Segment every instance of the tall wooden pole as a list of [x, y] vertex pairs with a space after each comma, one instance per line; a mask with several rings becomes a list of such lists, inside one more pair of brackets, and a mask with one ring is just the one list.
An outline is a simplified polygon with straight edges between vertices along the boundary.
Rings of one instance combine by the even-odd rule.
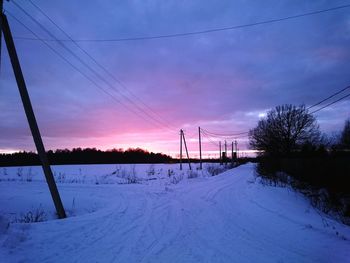
[[232, 140], [231, 151], [231, 163], [233, 167], [234, 161], [234, 152], [233, 154], [234, 150], [234, 143]]
[[238, 158], [238, 144], [236, 140], [235, 141], [235, 145], [236, 155], [237, 160]]
[[182, 170], [182, 137], [183, 131], [181, 128], [180, 133], [180, 170]]
[[222, 165], [222, 154], [221, 145], [221, 141], [219, 141], [219, 151], [220, 165]]
[[225, 159], [224, 160], [226, 166], [227, 164], [227, 156], [228, 158], [227, 153], [227, 144], [226, 139], [224, 143], [226, 144], [224, 144], [225, 146], [225, 156], [224, 154]]
[[[2, 42], [2, 18], [0, 18], [0, 75], [1, 73], [1, 58]], [[3, 11], [3, 0], [0, 0], [0, 13], [2, 17]]]
[[189, 167], [190, 171], [191, 169], [191, 164], [188, 152], [188, 150], [185, 138], [183, 131], [182, 130], [182, 134], [185, 148], [188, 161]]
[[10, 58], [13, 69], [23, 105], [30, 128], [36, 147], [38, 153], [41, 161], [42, 166], [46, 179], [55, 207], [59, 218], [65, 218], [66, 216], [64, 208], [50, 167], [44, 146], [36, 120], [24, 79], [20, 64], [15, 47], [9, 25], [6, 16], [1, 12], [2, 29], [4, 36], [5, 41]]
[[200, 170], [202, 170], [202, 155], [201, 140], [201, 129], [202, 128], [198, 127], [199, 139], [199, 148], [200, 162]]

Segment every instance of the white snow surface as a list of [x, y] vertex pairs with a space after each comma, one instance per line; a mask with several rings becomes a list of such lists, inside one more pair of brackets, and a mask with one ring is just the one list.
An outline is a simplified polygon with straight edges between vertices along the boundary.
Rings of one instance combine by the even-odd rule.
[[[177, 165], [104, 165], [54, 166], [55, 176], [61, 196], [69, 217], [61, 220], [54, 218], [54, 208], [40, 167], [26, 167], [20, 170], [16, 167], [8, 168], [0, 168], [0, 262], [350, 262], [350, 227], [337, 222], [311, 207], [307, 199], [290, 189], [262, 185], [254, 175], [255, 164], [246, 164], [214, 176], [196, 170], [192, 174], [186, 169], [180, 172]], [[47, 221], [32, 223], [21, 223], [17, 220], [27, 212], [40, 208], [45, 212]], [[128, 176], [137, 179], [136, 183], [128, 184]], [[188, 174], [195, 178], [188, 179]]]

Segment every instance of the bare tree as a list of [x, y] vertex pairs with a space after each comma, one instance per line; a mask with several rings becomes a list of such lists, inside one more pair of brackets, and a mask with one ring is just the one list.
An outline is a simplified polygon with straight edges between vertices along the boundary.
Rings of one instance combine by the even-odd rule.
[[266, 155], [279, 156], [288, 154], [299, 149], [306, 144], [317, 144], [320, 138], [319, 126], [317, 125], [316, 120], [312, 115], [308, 113], [304, 105], [298, 107], [291, 105], [281, 105], [283, 106], [278, 106], [268, 112], [266, 118], [260, 120], [256, 128], [249, 131], [250, 146], [254, 149], [262, 151]]

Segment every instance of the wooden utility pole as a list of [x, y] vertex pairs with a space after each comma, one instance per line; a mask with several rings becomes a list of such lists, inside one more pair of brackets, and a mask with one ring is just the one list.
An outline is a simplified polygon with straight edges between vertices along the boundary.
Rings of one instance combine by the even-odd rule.
[[198, 127], [199, 139], [199, 149], [200, 163], [200, 170], [202, 170], [202, 155], [201, 140], [201, 129], [202, 128]]
[[36, 120], [24, 79], [20, 64], [15, 47], [13, 39], [7, 19], [5, 15], [2, 11], [3, 0], [0, 0], [1, 14], [1, 22], [2, 30], [14, 73], [21, 98], [29, 125], [42, 166], [46, 179], [57, 213], [59, 218], [65, 218], [66, 216], [64, 208], [50, 167], [44, 146], [40, 133]]
[[237, 160], [238, 158], [238, 144], [236, 140], [235, 141], [235, 145], [236, 155]]
[[[2, 42], [2, 19], [0, 16], [0, 74], [1, 72], [1, 58]], [[2, 17], [3, 11], [3, 0], [0, 0], [0, 13]]]
[[191, 165], [189, 156], [186, 142], [184, 134], [185, 133], [181, 130], [182, 131], [182, 135], [183, 139], [186, 152], [189, 166], [190, 171], [191, 169]]
[[221, 145], [221, 141], [219, 141], [219, 152], [220, 156], [219, 154], [220, 161], [220, 165], [222, 165], [222, 154]]
[[224, 143], [225, 143], [225, 156], [224, 154], [225, 159], [224, 160], [226, 166], [227, 164], [227, 144], [226, 139]]
[[231, 163], [233, 167], [234, 161], [234, 143], [232, 140], [231, 149]]
[[181, 128], [180, 133], [180, 170], [182, 170], [182, 137], [183, 131]]

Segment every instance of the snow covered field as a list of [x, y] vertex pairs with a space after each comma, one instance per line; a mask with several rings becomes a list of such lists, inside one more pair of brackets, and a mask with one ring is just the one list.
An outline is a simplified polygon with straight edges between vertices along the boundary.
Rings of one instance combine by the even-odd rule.
[[[191, 174], [184, 163], [184, 171], [178, 171], [178, 165], [100, 165], [54, 166], [55, 176], [61, 196], [69, 217], [63, 220], [54, 220], [54, 208], [45, 182], [40, 167], [24, 168], [0, 168], [0, 262], [6, 262], [350, 262], [350, 227], [338, 223], [312, 208], [304, 197], [286, 188], [276, 188], [262, 185], [254, 175], [254, 164], [247, 164], [212, 177], [206, 168], [203, 172], [195, 170]], [[46, 221], [35, 223], [20, 223], [26, 213], [31, 210], [45, 211]]]

